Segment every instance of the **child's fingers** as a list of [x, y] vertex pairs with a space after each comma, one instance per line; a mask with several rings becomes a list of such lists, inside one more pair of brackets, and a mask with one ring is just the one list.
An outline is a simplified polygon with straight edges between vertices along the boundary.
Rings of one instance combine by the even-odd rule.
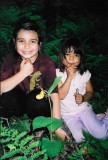
[[68, 140], [70, 140], [70, 137], [66, 134], [65, 138]]
[[21, 65], [25, 64], [26, 63], [26, 59], [23, 59], [21, 63]]
[[32, 64], [30, 59], [23, 59], [21, 64], [31, 63]]
[[79, 104], [81, 104], [83, 101], [83, 96], [80, 94], [74, 94], [76, 103]]
[[31, 61], [31, 59], [26, 59], [26, 62], [28, 62], [32, 64]]
[[78, 67], [74, 66], [70, 66], [67, 68], [72, 69], [76, 69]]

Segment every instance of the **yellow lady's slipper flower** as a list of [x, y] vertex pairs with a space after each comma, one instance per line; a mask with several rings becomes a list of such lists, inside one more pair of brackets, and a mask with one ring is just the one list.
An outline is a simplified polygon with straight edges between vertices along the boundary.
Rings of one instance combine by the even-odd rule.
[[36, 99], [42, 99], [44, 96], [44, 91], [42, 89], [41, 91], [37, 96], [36, 94]]

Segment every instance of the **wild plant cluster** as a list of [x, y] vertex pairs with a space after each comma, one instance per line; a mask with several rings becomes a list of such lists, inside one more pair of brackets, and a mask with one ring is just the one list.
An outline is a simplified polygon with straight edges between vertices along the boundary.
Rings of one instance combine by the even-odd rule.
[[[54, 132], [62, 123], [62, 121], [54, 118], [47, 117], [41, 117], [43, 116], [38, 117], [33, 120], [29, 119], [26, 114], [23, 116], [19, 118], [17, 117], [13, 117], [8, 121], [8, 125], [6, 120], [0, 120], [1, 127], [0, 142], [1, 143], [0, 150], [1, 150], [0, 154], [1, 160], [47, 160], [51, 159], [53, 160], [57, 158], [59, 159], [63, 159], [64, 158], [68, 160], [76, 159], [77, 160], [83, 159], [85, 160], [89, 158], [96, 160], [106, 160], [108, 155], [107, 150], [108, 152], [108, 141], [106, 140], [98, 139], [93, 137], [89, 134], [87, 132], [83, 132], [85, 137], [85, 141], [81, 144], [78, 146], [74, 148], [74, 144], [75, 145], [73, 140], [71, 140], [67, 142], [56, 138]], [[32, 126], [32, 130], [31, 132], [31, 128]]]

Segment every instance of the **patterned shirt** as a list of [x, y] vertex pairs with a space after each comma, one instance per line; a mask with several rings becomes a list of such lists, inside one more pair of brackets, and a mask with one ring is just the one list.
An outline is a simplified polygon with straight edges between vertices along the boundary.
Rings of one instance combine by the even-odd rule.
[[[40, 56], [38, 56], [38, 58], [36, 60], [33, 64], [34, 68], [34, 72], [29, 76], [24, 79], [19, 85], [23, 91], [27, 92], [28, 91], [32, 90], [33, 88], [33, 87], [38, 86], [44, 88], [42, 89], [48, 90], [52, 84], [54, 80], [56, 77], [56, 75], [55, 66], [53, 62], [49, 57], [45, 56], [44, 55], [41, 63], [39, 63], [40, 61]], [[21, 62], [17, 60], [13, 54], [9, 54], [6, 58], [2, 65], [1, 70], [1, 77], [0, 79], [1, 81], [11, 77], [12, 76], [19, 72], [20, 68], [20, 64]], [[57, 93], [58, 91], [57, 86], [53, 91], [53, 93]], [[34, 82], [35, 84], [35, 86], [34, 86]]]

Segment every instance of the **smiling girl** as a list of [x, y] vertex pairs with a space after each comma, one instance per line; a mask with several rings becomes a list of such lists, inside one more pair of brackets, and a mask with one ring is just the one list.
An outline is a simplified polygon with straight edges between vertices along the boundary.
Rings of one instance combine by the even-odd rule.
[[[39, 27], [38, 26], [35, 21], [30, 20], [26, 19], [22, 19], [17, 23], [13, 33], [13, 49], [14, 49], [13, 53], [8, 55], [6, 59], [3, 63], [1, 70], [1, 94], [0, 98], [1, 102], [0, 113], [0, 117], [4, 117], [19, 116], [24, 115], [22, 114], [27, 113], [29, 117], [34, 118], [38, 116], [46, 116], [46, 117], [50, 116], [50, 109], [49, 105], [48, 100], [44, 98], [42, 101], [36, 100], [36, 93], [40, 91], [40, 87], [41, 88], [45, 90], [48, 90], [52, 84], [56, 76], [55, 67], [54, 63], [52, 61], [49, 57], [45, 56], [42, 47], [42, 38]], [[50, 95], [51, 99], [53, 108], [52, 111], [52, 116], [55, 118], [60, 119], [60, 104], [57, 87], [56, 87]], [[64, 131], [60, 128], [56, 129], [56, 133], [59, 137], [63, 138], [68, 137]], [[31, 78], [35, 75], [34, 81], [31, 81]], [[30, 83], [32, 82], [33, 84]]]

